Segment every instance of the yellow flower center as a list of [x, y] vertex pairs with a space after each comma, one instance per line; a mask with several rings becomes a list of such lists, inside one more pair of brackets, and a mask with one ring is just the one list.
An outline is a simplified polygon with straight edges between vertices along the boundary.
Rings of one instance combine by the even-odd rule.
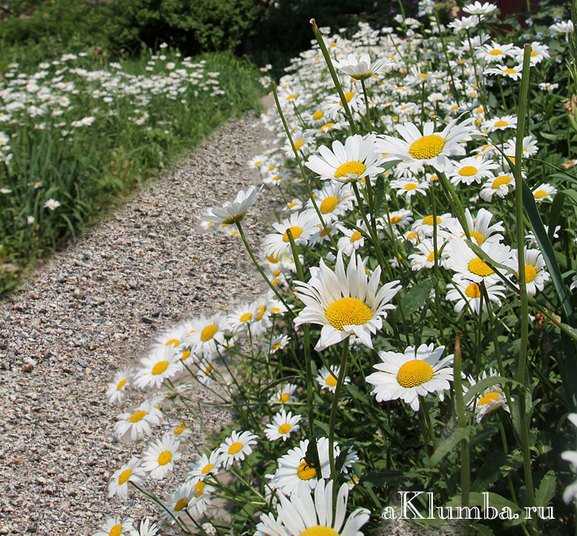
[[517, 74], [517, 70], [515, 68], [511, 67], [508, 67], [504, 69], [505, 74], [512, 76]]
[[136, 410], [129, 416], [128, 421], [133, 424], [138, 422], [142, 420], [149, 413], [143, 410]]
[[400, 223], [402, 219], [402, 217], [398, 215], [391, 215], [389, 219], [389, 222], [393, 225]]
[[257, 309], [256, 320], [258, 321], [262, 320], [267, 310], [266, 305], [262, 305], [259, 305]]
[[497, 177], [496, 177], [492, 183], [492, 187], [493, 189], [497, 189], [501, 187], [501, 186], [505, 186], [511, 183], [511, 177], [508, 175], [501, 175]]
[[501, 400], [501, 396], [500, 392], [496, 391], [489, 391], [479, 398], [477, 404], [480, 406], [488, 405], [497, 402]]
[[194, 493], [196, 497], [201, 497], [204, 493], [205, 487], [206, 485], [204, 481], [200, 480], [195, 484], [194, 489]]
[[412, 191], [417, 189], [417, 183], [408, 183], [404, 185], [403, 188], [406, 191]]
[[172, 461], [173, 455], [171, 451], [167, 450], [161, 452], [158, 456], [157, 461], [159, 466], [163, 466], [168, 464]]
[[332, 373], [329, 373], [325, 379], [325, 382], [327, 386], [332, 387], [336, 387], [338, 380], [336, 376]]
[[166, 341], [165, 344], [167, 346], [175, 348], [179, 346], [180, 346], [181, 342], [179, 339], [173, 338]]
[[186, 361], [191, 355], [191, 350], [187, 349], [186, 349], [181, 352], [180, 358], [182, 361]]
[[292, 226], [287, 229], [282, 236], [282, 238], [283, 242], [287, 243], [291, 242], [290, 241], [288, 234], [289, 230], [293, 239], [293, 240], [297, 240], [302, 234], [303, 230], [303, 228], [299, 226]]
[[468, 262], [468, 270], [472, 273], [481, 277], [487, 277], [493, 274], [494, 270], [485, 262], [477, 257]]
[[430, 134], [432, 135], [423, 136], [413, 142], [410, 146], [408, 151], [411, 157], [418, 160], [425, 160], [434, 158], [441, 154], [447, 141], [439, 134]]
[[305, 140], [302, 138], [298, 138], [293, 141], [294, 146], [297, 151], [301, 149], [304, 145], [305, 144]]
[[253, 316], [252, 312], [245, 312], [241, 314], [239, 318], [240, 323], [246, 323], [250, 322], [253, 318]]
[[108, 536], [121, 536], [123, 527], [122, 528], [122, 524], [116, 524], [112, 526], [109, 531]]
[[124, 388], [127, 384], [127, 379], [125, 378], [121, 378], [116, 385], [116, 390], [119, 391], [123, 390]]
[[416, 240], [418, 237], [418, 235], [416, 231], [408, 231], [405, 236], [407, 239], [408, 240]]
[[538, 270], [536, 266], [531, 264], [526, 264], [525, 267], [525, 279], [527, 283], [534, 281], [537, 276], [538, 272]]
[[167, 369], [169, 366], [169, 361], [167, 360], [162, 360], [155, 363], [151, 370], [151, 374], [155, 376], [163, 374]]
[[318, 110], [314, 112], [312, 116], [315, 121], [318, 121], [324, 117], [324, 113], [322, 110]]
[[353, 179], [357, 178], [363, 174], [366, 170], [366, 166], [363, 162], [356, 160], [352, 160], [342, 164], [336, 169], [335, 174], [335, 178], [346, 178]]
[[427, 215], [423, 217], [422, 222], [424, 225], [433, 226], [435, 222], [438, 226], [442, 221], [442, 217], [439, 216]]
[[303, 460], [300, 463], [297, 469], [297, 475], [300, 480], [309, 480], [316, 477], [316, 471], [314, 467], [310, 466], [307, 462]]
[[278, 426], [278, 432], [281, 434], [286, 434], [290, 432], [292, 428], [292, 425], [289, 423], [284, 423]]
[[180, 436], [186, 429], [186, 425], [184, 422], [180, 422], [174, 429], [173, 432], [175, 436]]
[[119, 486], [121, 486], [127, 483], [133, 472], [132, 468], [128, 468], [124, 469], [119, 475], [117, 481]]
[[233, 455], [237, 454], [243, 449], [244, 445], [242, 442], [238, 441], [231, 443], [228, 448], [228, 454]]
[[179, 498], [175, 504], [174, 509], [175, 512], [179, 512], [183, 510], [188, 506], [189, 502], [188, 498], [185, 497]]
[[299, 536], [339, 536], [339, 533], [335, 529], [325, 526], [316, 525], [312, 527], [307, 528], [303, 531], [300, 532]]
[[290, 395], [288, 392], [284, 392], [279, 395], [279, 401], [284, 404], [288, 402], [290, 399]]
[[476, 230], [472, 230], [471, 232], [470, 230], [470, 236], [478, 245], [482, 245], [485, 242], [486, 238], [485, 234], [481, 232]]
[[320, 129], [321, 131], [326, 132], [332, 129], [335, 125], [335, 123], [333, 122], [327, 122], [327, 123], [321, 126]]
[[458, 172], [460, 176], [465, 177], [470, 177], [476, 175], [478, 172], [478, 168], [474, 166], [470, 165], [469, 165], [461, 167]]
[[353, 91], [346, 91], [345, 93], [344, 91], [344, 96], [347, 103], [350, 103], [354, 96], [355, 96], [355, 92]]
[[362, 235], [360, 231], [356, 230], [354, 230], [351, 234], [350, 238], [351, 242], [355, 242], [361, 239], [362, 237]]
[[429, 381], [433, 378], [434, 372], [433, 367], [426, 361], [418, 359], [414, 359], [406, 362], [400, 367], [397, 373], [397, 380], [400, 385], [405, 388], [410, 388], [419, 386]]
[[214, 323], [213, 323], [206, 325], [201, 331], [200, 338], [202, 342], [207, 342], [211, 340], [218, 331], [218, 325]]
[[436, 252], [432, 251], [428, 253], [427, 257], [426, 257], [428, 262], [434, 262], [435, 260], [435, 253]]
[[546, 197], [547, 197], [548, 193], [544, 190], [537, 190], [533, 192], [533, 194], [534, 198], [538, 199], [542, 199]]
[[505, 53], [499, 48], [493, 48], [487, 53], [491, 56], [495, 57], [499, 57], [503, 55]]
[[497, 128], [504, 128], [509, 126], [509, 121], [501, 119], [500, 119], [496, 121], [495, 120], [494, 126]]
[[370, 321], [373, 317], [373, 311], [369, 306], [358, 298], [350, 297], [345, 297], [336, 300], [329, 304], [325, 311], [325, 317], [334, 328], [338, 330], [343, 330], [344, 326], [357, 325], [361, 325]]
[[319, 209], [322, 214], [327, 214], [333, 212], [338, 205], [340, 200], [337, 196], [332, 195], [324, 198], [320, 204]]
[[215, 467], [215, 465], [211, 463], [208, 463], [202, 467], [200, 472], [202, 473], [200, 474], [206, 475], [210, 473]]
[[273, 254], [272, 254], [266, 256], [267, 261], [272, 264], [275, 264], [279, 262], [279, 257]]
[[479, 285], [473, 282], [470, 282], [465, 289], [465, 295], [468, 297], [473, 299], [480, 298], [481, 294]]

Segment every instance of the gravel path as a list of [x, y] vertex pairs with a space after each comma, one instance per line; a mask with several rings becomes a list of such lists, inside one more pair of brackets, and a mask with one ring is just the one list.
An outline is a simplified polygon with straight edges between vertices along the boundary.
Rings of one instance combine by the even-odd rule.
[[[115, 371], [132, 361], [159, 329], [198, 314], [226, 308], [232, 302], [255, 294], [255, 278], [238, 241], [222, 235], [208, 234], [198, 226], [198, 216], [205, 207], [222, 202], [257, 178], [245, 163], [263, 149], [266, 133], [254, 115], [226, 124], [174, 170], [143, 189], [121, 209], [63, 252], [56, 255], [0, 307], [0, 534], [90, 535], [105, 514], [119, 514], [123, 507], [105, 497], [110, 472], [127, 460], [127, 447], [112, 441], [111, 431], [115, 415], [120, 411], [105, 403], [105, 390]], [[207, 413], [192, 438], [200, 441], [205, 426], [217, 425], [222, 415]], [[261, 198], [261, 208], [253, 212], [263, 214], [266, 200]]]

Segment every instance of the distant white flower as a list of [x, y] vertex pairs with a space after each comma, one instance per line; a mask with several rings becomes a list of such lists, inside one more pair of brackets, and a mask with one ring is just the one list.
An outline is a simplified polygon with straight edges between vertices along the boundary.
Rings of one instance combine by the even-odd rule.
[[496, 12], [498, 8], [495, 4], [488, 2], [481, 3], [479, 0], [474, 2], [463, 7], [464, 12], [470, 15], [483, 16], [487, 16]]
[[365, 80], [378, 73], [383, 69], [385, 63], [383, 59], [372, 62], [369, 55], [365, 53], [358, 56], [354, 54], [350, 54], [341, 60], [334, 62], [335, 67], [342, 72], [348, 75], [355, 80]]
[[50, 198], [45, 202], [43, 206], [48, 209], [52, 211], [56, 209], [61, 206], [60, 202], [54, 199]]
[[255, 187], [251, 187], [246, 190], [242, 190], [238, 192], [235, 198], [232, 202], [226, 202], [220, 207], [215, 207], [208, 209], [205, 215], [205, 219], [210, 222], [218, 224], [231, 225], [239, 222], [243, 220], [249, 210], [255, 202], [260, 189]]

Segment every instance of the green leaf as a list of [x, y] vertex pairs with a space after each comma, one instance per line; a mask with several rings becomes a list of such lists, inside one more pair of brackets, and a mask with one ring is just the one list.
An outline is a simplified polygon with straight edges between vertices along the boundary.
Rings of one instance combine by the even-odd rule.
[[427, 301], [434, 286], [434, 281], [431, 279], [427, 279], [414, 286], [402, 295], [400, 303], [400, 308], [402, 308], [404, 315], [408, 316], [419, 310]]
[[382, 471], [376, 471], [368, 473], [362, 480], [362, 483], [369, 483], [376, 487], [381, 487], [388, 481], [400, 479], [403, 475], [402, 471], [387, 470]]
[[535, 500], [536, 506], [546, 506], [549, 504], [555, 493], [556, 483], [556, 477], [554, 471], [548, 471], [543, 477], [536, 492], [535, 496]]
[[375, 190], [375, 206], [377, 210], [383, 205], [384, 199], [384, 188], [385, 184], [383, 176], [379, 175], [376, 181]]
[[431, 457], [429, 461], [429, 466], [434, 466], [441, 462], [443, 458], [453, 450], [462, 441], [468, 439], [471, 431], [469, 427], [465, 428], [458, 428], [447, 438], [438, 445]]
[[544, 227], [532, 193], [526, 184], [523, 182], [523, 198], [525, 210], [530, 221], [536, 238], [542, 253], [553, 282], [556, 291], [560, 300], [566, 318], [571, 319], [573, 315], [573, 310], [569, 298], [569, 294], [563, 280], [555, 255], [551, 242], [548, 237]]

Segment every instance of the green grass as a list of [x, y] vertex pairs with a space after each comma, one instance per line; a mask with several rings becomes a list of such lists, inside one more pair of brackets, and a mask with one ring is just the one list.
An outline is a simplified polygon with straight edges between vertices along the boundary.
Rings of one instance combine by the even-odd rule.
[[[217, 72], [220, 87], [226, 94], [213, 96], [210, 89], [189, 85], [177, 99], [169, 99], [165, 91], [150, 96], [149, 102], [139, 106], [132, 95], [116, 95], [109, 105], [94, 95], [102, 87], [77, 79], [68, 67], [64, 75], [65, 80], [73, 80], [78, 94], [70, 94], [71, 105], [60, 117], [30, 117], [28, 113], [16, 112], [11, 118], [0, 123], [0, 133], [8, 134], [13, 158], [7, 166], [0, 164], [0, 219], [0, 294], [13, 288], [25, 272], [40, 258], [48, 254], [104, 215], [140, 183], [154, 175], [192, 148], [216, 127], [232, 117], [259, 106], [260, 88], [258, 84], [258, 71], [250, 64], [225, 53], [211, 53], [192, 59], [194, 63], [205, 60], [204, 73]], [[135, 75], [149, 75], [145, 69], [150, 56], [144, 55], [139, 59], [123, 63], [122, 71]], [[74, 65], [89, 69], [110, 69], [101, 59], [85, 57], [74, 61]], [[169, 61], [174, 61], [180, 67], [179, 57], [165, 50], [166, 59], [153, 64], [153, 73], [168, 72], [162, 68]], [[95, 116], [94, 125], [70, 129], [70, 123], [87, 116]], [[43, 204], [52, 197], [62, 204], [55, 210], [46, 209]], [[149, 115], [143, 124], [135, 124], [133, 120], [144, 110]], [[59, 66], [52, 67], [47, 80], [58, 75]], [[63, 130], [70, 130], [68, 137], [62, 137]], [[46, 122], [45, 130], [37, 127]], [[37, 85], [45, 87], [43, 79]]]

